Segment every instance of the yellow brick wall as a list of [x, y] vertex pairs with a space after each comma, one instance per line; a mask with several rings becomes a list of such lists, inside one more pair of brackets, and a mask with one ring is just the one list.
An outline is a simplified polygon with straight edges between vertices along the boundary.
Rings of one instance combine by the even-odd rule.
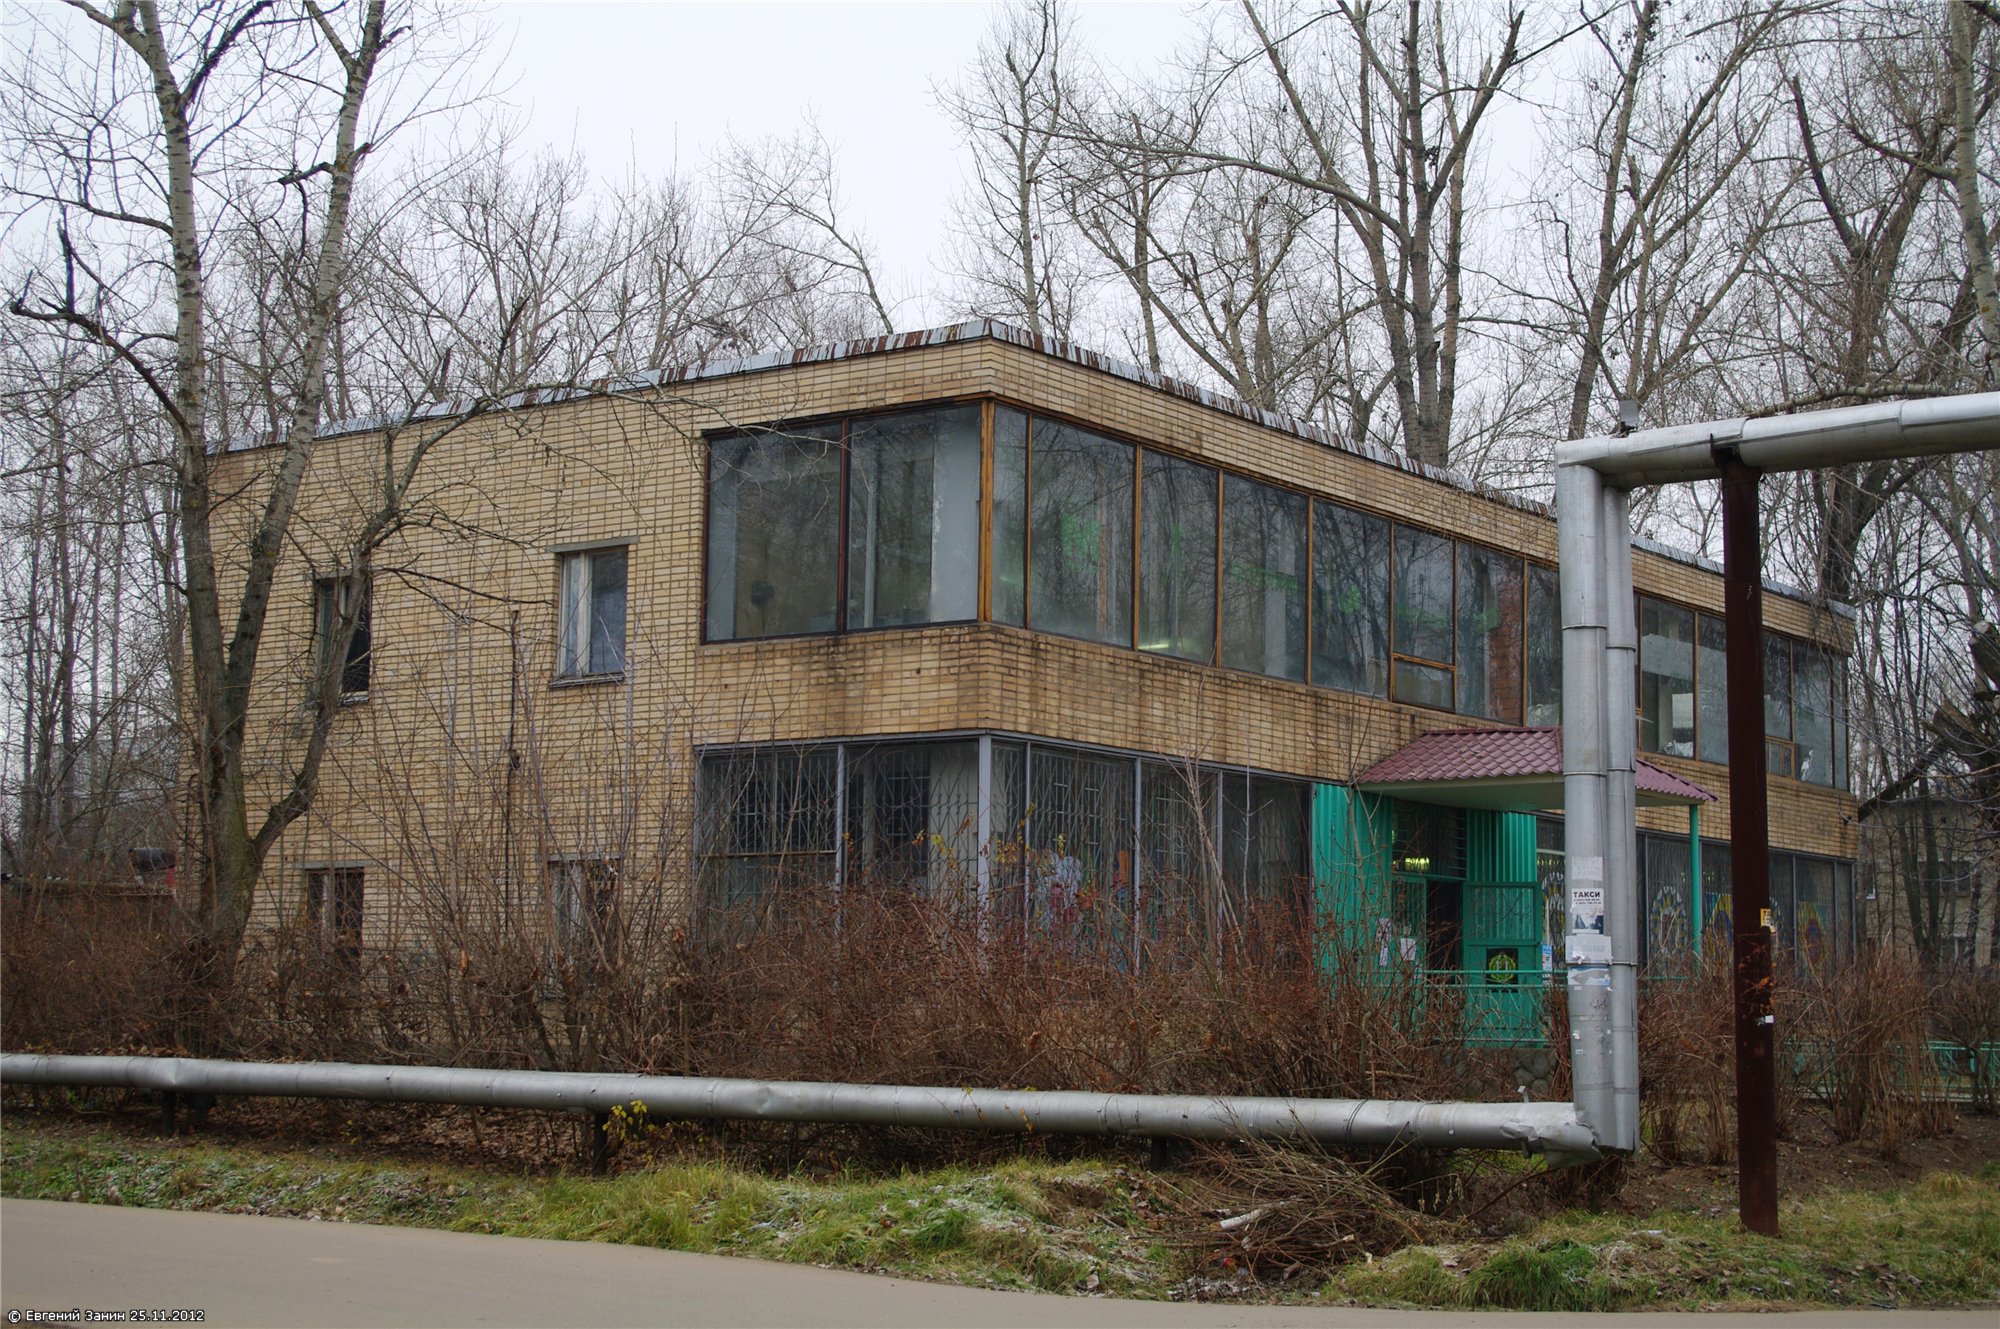
[[[340, 716], [316, 808], [285, 836], [273, 860], [269, 908], [296, 909], [300, 865], [344, 860], [370, 863], [370, 927], [436, 900], [467, 872], [539, 882], [540, 862], [557, 854], [613, 853], [685, 880], [693, 751], [703, 744], [994, 729], [1344, 781], [1422, 731], [1469, 722], [1441, 713], [991, 624], [701, 645], [705, 430], [990, 395], [1394, 518], [1554, 562], [1552, 520], [1114, 376], [993, 340], [976, 340], [693, 381], [653, 392], [536, 407], [470, 421], [436, 446], [424, 470], [417, 518], [377, 556], [370, 699]], [[358, 434], [326, 442], [316, 456], [278, 579], [251, 740], [253, 779], [268, 802], [304, 743], [300, 704], [312, 640], [311, 572], [332, 567], [379, 481], [383, 440]], [[557, 547], [629, 540], [627, 682], [553, 686]], [[1846, 794], [1776, 779], [1770, 796], [1774, 845], [1851, 857], [1854, 801]], [[1634, 570], [1641, 590], [1717, 613], [1721, 579], [1676, 561], [1640, 552]], [[254, 517], [255, 473], [271, 453], [232, 455], [221, 488], [244, 485], [220, 523], [225, 562]], [[1766, 623], [1790, 634], [1838, 641], [1838, 623], [1798, 600], [1766, 595]], [[1702, 762], [1659, 760], [1725, 798], [1704, 812], [1704, 833], [1727, 834], [1726, 769]], [[1684, 831], [1683, 812], [1642, 814], [1648, 828]], [[395, 441], [402, 457], [425, 426], [411, 425]]]

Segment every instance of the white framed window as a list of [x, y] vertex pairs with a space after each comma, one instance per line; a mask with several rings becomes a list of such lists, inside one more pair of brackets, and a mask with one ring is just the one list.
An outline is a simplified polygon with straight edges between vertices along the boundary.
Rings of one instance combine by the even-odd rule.
[[564, 553], [559, 556], [559, 641], [557, 675], [559, 679], [617, 678], [625, 674], [628, 547], [621, 545]]

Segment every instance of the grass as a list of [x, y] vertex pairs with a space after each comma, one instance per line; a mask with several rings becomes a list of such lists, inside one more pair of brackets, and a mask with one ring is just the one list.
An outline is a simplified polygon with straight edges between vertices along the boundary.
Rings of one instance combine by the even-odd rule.
[[2000, 1300], [2000, 1165], [1988, 1163], [1977, 1176], [1937, 1172], [1902, 1190], [1825, 1192], [1785, 1204], [1776, 1240], [1743, 1233], [1733, 1219], [1660, 1212], [1643, 1218], [1568, 1211], [1496, 1245], [1408, 1248], [1382, 1261], [1335, 1272], [1322, 1295], [1378, 1304], [1598, 1311], [1667, 1306], [1725, 1309], [1808, 1305], [1909, 1307]]
[[[17, 1197], [238, 1212], [561, 1239], [605, 1241], [863, 1269], [969, 1285], [1165, 1297], [1199, 1271], [1153, 1205], [1147, 1176], [1104, 1161], [1063, 1162], [1021, 1158], [979, 1168], [947, 1167], [891, 1175], [852, 1170], [831, 1177], [762, 1174], [701, 1157], [673, 1159], [604, 1179], [359, 1160], [313, 1152], [153, 1138], [15, 1113], [0, 1140], [0, 1194]], [[1745, 1235], [1731, 1219], [1664, 1212], [1646, 1217], [1565, 1211], [1502, 1241], [1412, 1247], [1269, 1290], [1270, 1297], [1399, 1305], [1535, 1310], [1960, 1304], [2000, 1299], [2000, 1163], [1974, 1174], [1934, 1173], [1900, 1190], [1824, 1192], [1788, 1203], [1779, 1240]]]
[[490, 1171], [367, 1163], [298, 1152], [155, 1138], [11, 1119], [0, 1152], [0, 1193], [6, 1196], [400, 1225], [538, 1238], [599, 1241], [891, 1272], [905, 1276], [991, 1287], [1067, 1291], [1083, 1286], [1128, 1296], [1160, 1296], [1170, 1284], [1168, 1254], [1132, 1218], [1130, 1176], [1108, 1164], [1011, 1160], [984, 1169], [942, 1168], [890, 1176], [772, 1177], [710, 1161], [672, 1162], [607, 1178], [516, 1175]]

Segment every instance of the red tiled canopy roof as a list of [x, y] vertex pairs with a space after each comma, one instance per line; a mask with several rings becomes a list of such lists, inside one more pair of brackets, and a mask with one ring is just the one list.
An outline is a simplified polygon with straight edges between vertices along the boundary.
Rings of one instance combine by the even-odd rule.
[[[1562, 732], [1560, 727], [1453, 728], [1425, 733], [1360, 774], [1355, 783], [1362, 788], [1415, 800], [1475, 807], [1522, 809], [1562, 807]], [[1692, 805], [1716, 800], [1712, 792], [1640, 757], [1635, 763], [1636, 801], [1641, 805]]]

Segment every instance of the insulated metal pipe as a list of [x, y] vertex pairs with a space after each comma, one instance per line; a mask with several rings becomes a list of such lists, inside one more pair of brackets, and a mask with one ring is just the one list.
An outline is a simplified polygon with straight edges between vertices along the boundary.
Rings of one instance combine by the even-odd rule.
[[1602, 510], [1607, 628], [1605, 662], [1604, 715], [1607, 770], [1604, 807], [1605, 893], [1606, 929], [1611, 939], [1610, 1036], [1614, 1109], [1611, 1134], [1599, 1133], [1600, 1144], [1629, 1153], [1638, 1148], [1639, 1076], [1636, 1024], [1641, 910], [1637, 856], [1636, 807], [1636, 683], [1638, 652], [1627, 490], [1605, 485]]
[[1610, 753], [1607, 743], [1605, 684], [1609, 622], [1605, 485], [1588, 466], [1559, 466], [1556, 478], [1564, 673], [1562, 706], [1565, 833], [1566, 918], [1564, 952], [1566, 965], [1573, 1098], [1576, 1114], [1604, 1144], [1615, 1138], [1617, 1118], [1613, 1049], [1612, 938], [1605, 932], [1606, 908], [1605, 876]]
[[[1599, 724], [1629, 743], [1631, 667], [1612, 652], [1619, 624], [1592, 615], [1592, 595], [1631, 605], [1630, 548], [1621, 503], [1614, 532], [1603, 501], [1582, 474], [1621, 494], [1637, 485], [1730, 477], [1738, 491], [1739, 549], [1755, 548], [1754, 475], [1759, 471], [1813, 469], [1869, 460], [1946, 454], [2000, 448], [2000, 393], [1989, 392], [1756, 419], [1723, 420], [1568, 441], [1556, 447], [1556, 491], [1564, 624], [1564, 766], [1572, 920], [1569, 939], [1571, 1021], [1577, 1112], [1608, 1149], [1636, 1146], [1636, 994], [1578, 961], [1600, 949], [1579, 926], [1586, 887], [1577, 874], [1607, 868], [1595, 854], [1610, 855], [1603, 899], [1611, 914], [1610, 957], [1618, 970], [1637, 958], [1636, 836], [1626, 778], [1618, 771]], [[1763, 802], [1762, 679], [1738, 644], [1762, 637], [1755, 574], [1743, 571], [1740, 555], [1726, 574], [1730, 641], [1729, 664], [1733, 863], [1738, 981], [1754, 998], [1739, 1004], [1739, 1120], [1767, 1114], [1770, 1027], [1769, 936], [1760, 919], [1746, 920], [1745, 903], [1764, 889], [1765, 839], [1760, 818]], [[1747, 1161], [1740, 1176], [1742, 1217], [1753, 1230], [1776, 1231], [1775, 1179], [1754, 1175]], [[1597, 1066], [1599, 1030], [1616, 1085], [1606, 1104]], [[1607, 1010], [1579, 988], [1603, 981]], [[1623, 688], [1626, 708], [1609, 702]]]
[[1600, 1156], [1592, 1133], [1565, 1103], [1450, 1103], [1028, 1091], [329, 1063], [288, 1064], [176, 1058], [0, 1054], [0, 1084], [89, 1086], [249, 1096], [337, 1098], [596, 1113], [637, 1104], [660, 1119], [731, 1119], [965, 1129], [992, 1132], [1230, 1139], [1306, 1139], [1342, 1145], [1478, 1148], [1545, 1154], [1552, 1166], [1590, 1161]]
[[1623, 436], [1593, 437], [1557, 445], [1556, 465], [1588, 465], [1617, 487], [1719, 478], [1724, 455], [1733, 455], [1757, 471], [1812, 469], [1874, 459], [1947, 454], [2000, 447], [2000, 391], [1885, 403], [1763, 418], [1722, 420], [1636, 431]]

